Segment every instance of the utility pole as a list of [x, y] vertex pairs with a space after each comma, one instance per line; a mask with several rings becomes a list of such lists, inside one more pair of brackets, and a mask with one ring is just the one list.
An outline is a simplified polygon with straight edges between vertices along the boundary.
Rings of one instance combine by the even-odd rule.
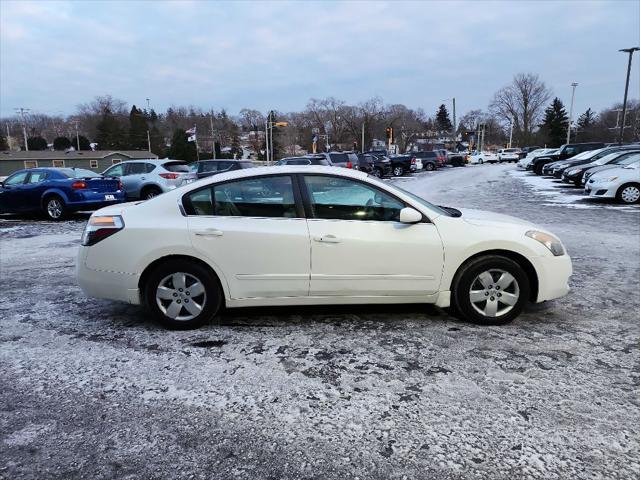
[[267, 166], [269, 163], [269, 137], [268, 133], [270, 120], [270, 111], [265, 122], [265, 140], [266, 152], [266, 156]]
[[572, 89], [572, 93], [570, 106], [569, 123], [567, 132], [567, 136], [566, 143], [569, 144], [570, 142], [571, 130], [573, 115], [573, 109], [575, 92], [576, 86], [579, 84], [575, 82], [571, 83]]
[[149, 114], [150, 110], [150, 99], [148, 98], [146, 98], [147, 106], [147, 111]]
[[28, 146], [26, 128], [26, 124], [24, 116], [24, 114], [29, 112], [31, 110], [21, 107], [15, 109], [17, 113], [19, 113], [22, 119], [23, 134], [24, 140], [25, 151], [29, 151]]
[[11, 142], [10, 129], [8, 121], [6, 124], [7, 135], [7, 139], [9, 150], [10, 152], [12, 148]]
[[76, 136], [77, 146], [76, 144], [77, 150], [78, 151], [80, 151], [79, 138], [78, 125], [78, 121], [76, 120], [78, 119], [74, 120], [75, 126]]
[[[269, 133], [271, 148], [270, 152], [271, 154], [271, 161], [275, 160], [274, 159], [274, 155], [273, 134], [273, 111], [270, 111]], [[271, 166], [271, 162], [267, 164]]]
[[454, 142], [458, 141], [457, 140], [457, 135], [456, 116], [456, 106], [455, 97], [453, 97], [452, 99], [452, 103], [453, 123], [453, 130]]
[[147, 128], [147, 133], [148, 147], [148, 151], [151, 152], [150, 136], [150, 132]]
[[363, 154], [365, 151], [365, 125], [364, 121], [362, 125], [361, 140], [361, 148]]
[[210, 126], [212, 142], [212, 157], [215, 161], [216, 157], [215, 144], [215, 140], [213, 124], [213, 111], [210, 115]]
[[512, 143], [513, 125], [513, 118], [511, 118], [510, 128], [509, 139], [508, 148], [510, 148], [512, 147]]
[[629, 55], [627, 72], [623, 104], [622, 113], [622, 122], [620, 128], [618, 144], [622, 144], [623, 140], [624, 129], [626, 116], [627, 100], [631, 68], [632, 61], [632, 57], [634, 52], [640, 50], [640, 47], [631, 47], [633, 48], [622, 49], [618, 50], [622, 52], [627, 52]]

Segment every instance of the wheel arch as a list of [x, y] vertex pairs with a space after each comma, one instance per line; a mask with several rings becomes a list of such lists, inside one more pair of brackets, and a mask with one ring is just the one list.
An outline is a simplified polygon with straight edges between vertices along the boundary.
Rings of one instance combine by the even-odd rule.
[[144, 300], [144, 294], [146, 281], [153, 270], [159, 265], [170, 260], [176, 260], [189, 261], [198, 264], [209, 271], [217, 281], [223, 293], [222, 297], [222, 306], [225, 306], [228, 295], [228, 287], [216, 270], [208, 263], [200, 258], [189, 255], [179, 254], [170, 254], [157, 258], [146, 266], [142, 272], [138, 281], [138, 286], [142, 303]]
[[530, 284], [530, 293], [529, 300], [535, 302], [538, 296], [539, 286], [539, 281], [537, 271], [531, 262], [523, 255], [514, 251], [499, 249], [494, 249], [478, 252], [467, 258], [460, 264], [452, 278], [449, 288], [452, 291], [455, 284], [461, 273], [468, 263], [480, 257], [493, 255], [502, 256], [512, 260], [522, 267], [526, 274]]
[[143, 193], [147, 190], [151, 189], [159, 191], [161, 193], [163, 193], [163, 190], [161, 186], [154, 182], [149, 182], [140, 186], [140, 188], [138, 194], [141, 197]]
[[46, 200], [52, 196], [57, 196], [61, 198], [67, 205], [69, 202], [68, 196], [60, 189], [55, 189], [48, 189], [41, 195], [40, 206], [44, 209], [46, 204]]

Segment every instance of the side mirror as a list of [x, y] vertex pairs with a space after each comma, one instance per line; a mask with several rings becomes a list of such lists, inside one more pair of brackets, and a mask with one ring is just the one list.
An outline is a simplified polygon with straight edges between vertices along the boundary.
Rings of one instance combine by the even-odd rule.
[[400, 223], [411, 224], [418, 223], [422, 221], [423, 215], [415, 209], [408, 207], [406, 207], [400, 210]]

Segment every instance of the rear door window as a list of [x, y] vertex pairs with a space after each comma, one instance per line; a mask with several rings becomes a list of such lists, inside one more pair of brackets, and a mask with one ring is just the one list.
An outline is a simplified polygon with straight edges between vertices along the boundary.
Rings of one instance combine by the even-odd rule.
[[39, 183], [45, 180], [47, 176], [47, 172], [41, 171], [37, 171], [39, 172], [31, 172], [29, 179], [27, 183], [32, 184]]
[[183, 198], [185, 209], [189, 215], [239, 216], [248, 217], [289, 218], [297, 217], [297, 211], [295, 202], [291, 176], [272, 176], [234, 181], [216, 185], [208, 188], [189, 193]]
[[146, 173], [146, 164], [144, 163], [129, 163], [131, 164], [127, 164], [127, 175], [131, 175], [142, 174]]

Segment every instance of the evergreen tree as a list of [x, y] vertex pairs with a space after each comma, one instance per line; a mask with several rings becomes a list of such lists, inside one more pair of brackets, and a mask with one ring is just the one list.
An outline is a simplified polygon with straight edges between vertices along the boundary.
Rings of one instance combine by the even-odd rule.
[[195, 142], [188, 142], [188, 136], [184, 129], [177, 129], [174, 133], [170, 146], [167, 153], [169, 158], [179, 160], [183, 160], [189, 162], [189, 163], [195, 161], [197, 157]]
[[130, 125], [129, 130], [129, 147], [135, 150], [148, 150], [147, 128], [147, 121], [145, 113], [134, 105], [133, 104], [129, 117], [129, 121]]
[[598, 136], [594, 131], [596, 126], [597, 118], [595, 113], [590, 107], [577, 119], [576, 139], [579, 137], [583, 141], [588, 141], [592, 140]]
[[437, 112], [436, 117], [436, 126], [439, 131], [449, 131], [453, 129], [453, 126], [449, 116], [449, 114], [445, 105], [441, 104]]
[[102, 117], [96, 127], [97, 134], [96, 137], [96, 141], [98, 144], [98, 148], [102, 150], [121, 149], [127, 149], [127, 144], [126, 137], [118, 120], [112, 113], [109, 108], [105, 108], [102, 113]]
[[60, 136], [55, 138], [53, 142], [53, 146], [54, 150], [58, 151], [67, 150], [72, 147], [72, 144], [70, 139], [66, 137]]
[[560, 99], [556, 97], [545, 111], [543, 123], [539, 126], [546, 137], [548, 146], [553, 147], [560, 147], [566, 140], [567, 131], [569, 123], [567, 114], [563, 104]]
[[[87, 151], [91, 150], [90, 142], [88, 138], [82, 135], [79, 135], [77, 139], [79, 142], [79, 149], [85, 151]], [[74, 138], [73, 144], [74, 148], [78, 149], [78, 146]]]
[[47, 150], [48, 146], [47, 141], [43, 137], [39, 136], [29, 137], [27, 140], [28, 149], [31, 151], [38, 151]]

